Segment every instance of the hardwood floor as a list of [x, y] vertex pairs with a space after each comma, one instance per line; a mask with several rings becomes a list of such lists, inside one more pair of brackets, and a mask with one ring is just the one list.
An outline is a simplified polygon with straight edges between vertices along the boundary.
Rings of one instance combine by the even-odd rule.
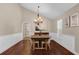
[[48, 49], [47, 51], [45, 50], [41, 50], [41, 49], [33, 51], [31, 49], [31, 45], [29, 40], [25, 40], [21, 41], [12, 47], [10, 48], [6, 51], [1, 54], [2, 55], [75, 55], [69, 51], [54, 41], [52, 39], [51, 44], [50, 47], [51, 45], [51, 50]]

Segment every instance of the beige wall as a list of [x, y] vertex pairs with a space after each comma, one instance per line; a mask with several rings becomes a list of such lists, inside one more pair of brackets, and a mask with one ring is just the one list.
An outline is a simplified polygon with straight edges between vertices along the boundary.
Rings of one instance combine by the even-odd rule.
[[11, 34], [18, 32], [22, 31], [21, 30], [21, 25], [22, 15], [20, 6], [17, 4], [0, 4], [0, 35], [4, 35]]
[[[73, 27], [67, 28], [65, 24], [63, 28], [63, 33], [66, 34], [74, 35], [76, 37], [75, 44], [76, 42], [75, 48], [76, 46], [76, 50], [79, 54], [79, 27]], [[73, 14], [78, 12], [79, 14], [79, 3], [78, 5], [71, 9], [63, 16], [64, 21], [65, 23], [65, 17], [72, 15], [73, 15]], [[79, 16], [78, 15], [78, 17], [79, 17]]]
[[51, 32], [55, 32], [56, 34], [57, 30], [57, 21], [56, 20], [52, 20], [51, 27]]
[[[62, 30], [63, 34], [70, 35], [74, 35], [76, 37], [75, 42], [75, 47], [77, 52], [79, 53], [79, 27], [67, 27], [66, 24], [66, 18], [69, 16], [73, 15], [73, 14], [78, 12], [79, 14], [79, 4], [77, 5], [76, 6], [72, 8], [68, 11], [66, 13], [65, 12], [63, 16], [62, 14], [62, 16], [58, 18], [53, 21], [54, 23], [51, 25], [55, 25], [54, 28], [57, 29], [57, 25], [54, 24], [57, 24], [57, 20], [62, 19], [63, 19], [63, 32]], [[56, 32], [58, 31], [53, 31]], [[79, 16], [78, 15], [78, 17], [79, 17]]]

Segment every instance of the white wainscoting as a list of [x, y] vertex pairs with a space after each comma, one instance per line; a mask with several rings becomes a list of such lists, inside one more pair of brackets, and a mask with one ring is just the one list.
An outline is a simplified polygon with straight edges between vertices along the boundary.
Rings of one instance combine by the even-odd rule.
[[75, 51], [75, 36], [67, 35], [60, 34], [54, 33], [50, 33], [51, 39], [57, 42], [58, 43], [62, 46], [70, 51], [75, 54], [79, 54]]
[[0, 53], [4, 52], [5, 51], [9, 48], [16, 44], [17, 43], [22, 40], [22, 33], [16, 33], [14, 34], [2, 36], [0, 36]]

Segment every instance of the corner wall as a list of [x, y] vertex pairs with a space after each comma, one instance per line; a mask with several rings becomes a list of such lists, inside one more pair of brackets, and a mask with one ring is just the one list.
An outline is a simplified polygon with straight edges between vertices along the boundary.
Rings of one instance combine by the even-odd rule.
[[[57, 29], [57, 25], [54, 25], [58, 23], [55, 22], [60, 19], [63, 19], [63, 27], [62, 34], [75, 36], [75, 50], [78, 54], [79, 52], [79, 27], [67, 27], [66, 24], [66, 20], [68, 19], [65, 19], [69, 16], [73, 15], [75, 13], [79, 13], [79, 4], [78, 4], [72, 8], [65, 13], [61, 16], [58, 18], [54, 20], [56, 21], [52, 21], [56, 23], [54, 24], [55, 23], [51, 24], [56, 26], [52, 27], [56, 29]], [[56, 32], [58, 31], [53, 31]], [[79, 15], [78, 16], [79, 18]]]

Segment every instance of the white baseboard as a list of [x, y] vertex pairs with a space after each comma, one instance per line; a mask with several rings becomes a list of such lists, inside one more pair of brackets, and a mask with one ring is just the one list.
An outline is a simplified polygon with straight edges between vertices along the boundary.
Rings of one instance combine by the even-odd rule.
[[4, 52], [5, 51], [9, 48], [11, 47], [23, 39], [22, 37], [22, 33], [16, 33], [14, 34], [2, 36], [0, 36], [0, 53]]

